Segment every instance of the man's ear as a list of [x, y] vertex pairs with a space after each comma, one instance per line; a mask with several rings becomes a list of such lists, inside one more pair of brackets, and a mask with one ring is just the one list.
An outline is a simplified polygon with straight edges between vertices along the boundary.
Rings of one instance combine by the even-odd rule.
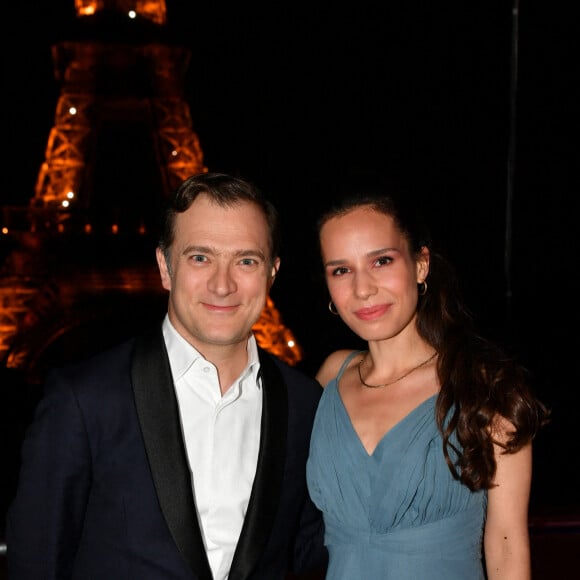
[[273, 265], [272, 266], [270, 280], [270, 287], [272, 286], [279, 271], [281, 261], [279, 257], [277, 258], [276, 258]]
[[423, 246], [420, 251], [416, 264], [417, 276], [417, 284], [423, 283], [426, 279], [429, 273], [430, 259], [430, 252], [427, 246]]
[[158, 246], [156, 249], [156, 257], [161, 279], [161, 281], [163, 288], [169, 291], [171, 290], [171, 280], [170, 269], [165, 257], [165, 253]]

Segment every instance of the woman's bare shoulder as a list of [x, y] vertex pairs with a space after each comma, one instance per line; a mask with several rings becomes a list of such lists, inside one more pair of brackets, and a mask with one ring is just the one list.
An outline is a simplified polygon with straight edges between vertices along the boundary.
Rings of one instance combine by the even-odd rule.
[[320, 367], [316, 375], [316, 378], [320, 384], [324, 387], [334, 378], [336, 377], [341, 366], [349, 355], [356, 351], [353, 349], [340, 349], [328, 355]]

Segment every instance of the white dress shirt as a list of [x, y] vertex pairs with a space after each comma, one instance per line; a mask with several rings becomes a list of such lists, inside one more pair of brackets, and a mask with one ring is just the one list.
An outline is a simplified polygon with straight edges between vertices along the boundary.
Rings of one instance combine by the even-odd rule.
[[243, 523], [255, 475], [259, 449], [262, 406], [262, 390], [258, 380], [259, 362], [256, 340], [252, 335], [247, 342], [248, 362], [242, 373], [222, 397], [215, 365], [207, 360], [176, 331], [166, 315], [163, 324], [163, 333], [168, 352], [180, 413], [183, 434], [192, 477], [192, 485], [200, 524], [211, 569], [215, 580], [225, 580], [229, 573], [234, 553]]

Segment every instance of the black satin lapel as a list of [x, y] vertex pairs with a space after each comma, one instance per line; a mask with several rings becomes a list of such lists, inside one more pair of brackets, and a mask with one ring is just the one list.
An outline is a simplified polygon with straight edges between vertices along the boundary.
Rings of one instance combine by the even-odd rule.
[[169, 362], [161, 330], [136, 340], [132, 366], [132, 380], [136, 406], [140, 422], [146, 450], [161, 508], [171, 533], [181, 553], [200, 580], [211, 580], [212, 576], [204, 547], [192, 493], [191, 478], [181, 431], [178, 406], [173, 384]]
[[281, 494], [286, 454], [288, 407], [287, 388], [279, 370], [268, 354], [259, 348], [263, 394], [263, 409], [262, 413], [260, 447], [256, 474], [246, 516], [238, 544], [233, 559], [229, 580], [244, 580], [248, 578], [264, 551], [272, 529], [278, 508]]

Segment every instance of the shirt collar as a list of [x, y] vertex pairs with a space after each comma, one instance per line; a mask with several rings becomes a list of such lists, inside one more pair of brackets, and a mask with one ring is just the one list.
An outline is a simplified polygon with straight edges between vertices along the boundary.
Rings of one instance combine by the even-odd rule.
[[252, 373], [256, 380], [254, 381], [256, 385], [261, 386], [260, 381], [257, 380], [259, 375], [260, 364], [258, 352], [257, 342], [253, 333], [252, 332], [247, 342], [248, 361], [247, 370], [243, 373]]
[[[194, 363], [197, 360], [203, 357], [190, 343], [183, 338], [171, 323], [166, 313], [162, 326], [162, 330], [169, 358], [170, 365], [174, 381], [181, 379]], [[243, 376], [250, 372], [257, 377], [260, 365], [259, 360], [257, 342], [252, 332], [247, 342], [248, 363], [242, 375]]]

